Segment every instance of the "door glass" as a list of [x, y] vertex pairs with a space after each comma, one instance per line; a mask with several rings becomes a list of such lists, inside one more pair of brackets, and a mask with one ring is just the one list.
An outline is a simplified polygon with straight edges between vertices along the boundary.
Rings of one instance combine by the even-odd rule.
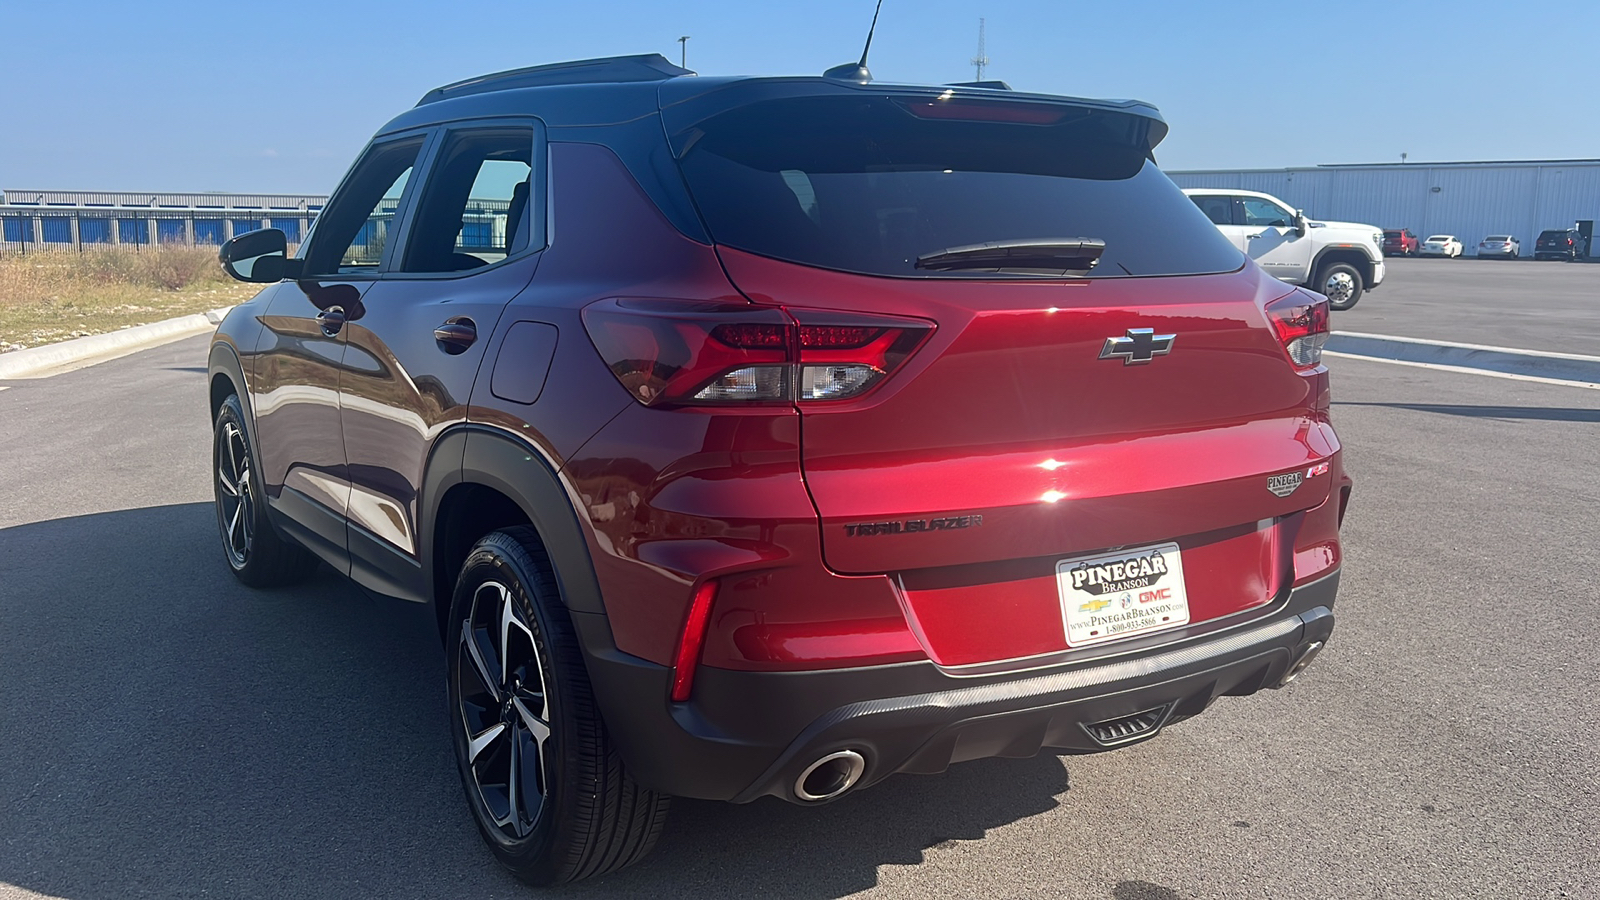
[[1276, 204], [1262, 199], [1245, 197], [1241, 199], [1246, 226], [1271, 226], [1288, 227], [1293, 225], [1293, 217], [1289, 212]]
[[1224, 195], [1200, 195], [1191, 197], [1201, 210], [1216, 225], [1232, 225], [1232, 198]]
[[531, 224], [541, 204], [530, 200], [534, 136], [531, 128], [505, 127], [454, 132], [444, 145], [419, 201], [401, 270], [408, 272], [429, 273], [469, 271], [496, 263], [532, 245], [543, 246]]
[[371, 149], [358, 164], [344, 187], [321, 215], [306, 256], [305, 271], [308, 275], [354, 274], [377, 271], [383, 252], [423, 143], [421, 136], [381, 145]]

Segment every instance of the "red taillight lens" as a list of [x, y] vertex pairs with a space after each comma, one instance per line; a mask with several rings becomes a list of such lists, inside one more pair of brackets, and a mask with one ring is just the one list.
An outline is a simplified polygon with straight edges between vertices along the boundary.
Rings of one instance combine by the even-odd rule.
[[693, 594], [675, 655], [671, 683], [671, 699], [675, 702], [686, 702], [691, 693], [696, 669], [699, 663], [709, 622], [711, 609], [716, 592], [716, 581], [707, 581], [700, 584]]
[[606, 300], [584, 308], [583, 322], [598, 352], [631, 395], [644, 405], [775, 404], [850, 399], [864, 394], [901, 365], [934, 329], [928, 321], [816, 310], [680, 301]]
[[1299, 368], [1313, 368], [1321, 364], [1322, 350], [1330, 332], [1328, 301], [1326, 297], [1299, 289], [1266, 305], [1265, 311], [1280, 341], [1292, 362]]

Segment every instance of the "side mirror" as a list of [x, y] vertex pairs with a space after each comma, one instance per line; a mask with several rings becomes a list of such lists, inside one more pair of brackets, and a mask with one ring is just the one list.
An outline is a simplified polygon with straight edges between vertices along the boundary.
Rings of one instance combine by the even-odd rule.
[[1294, 229], [1298, 237], [1305, 237], [1308, 232], [1309, 228], [1308, 222], [1303, 211], [1296, 209], [1293, 222]]
[[224, 243], [219, 250], [219, 260], [226, 274], [240, 281], [252, 283], [274, 283], [289, 277], [290, 261], [287, 256], [287, 237], [281, 229], [267, 228], [237, 236]]

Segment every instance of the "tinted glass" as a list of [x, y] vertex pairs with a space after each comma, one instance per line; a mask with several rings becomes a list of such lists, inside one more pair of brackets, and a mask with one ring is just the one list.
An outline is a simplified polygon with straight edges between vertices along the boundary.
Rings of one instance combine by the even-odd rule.
[[495, 263], [529, 245], [530, 179], [534, 136], [531, 128], [497, 128], [453, 133], [441, 151], [419, 201], [410, 234], [403, 270], [410, 272], [447, 272], [466, 271]]
[[715, 241], [751, 252], [820, 267], [871, 274], [922, 277], [996, 277], [986, 273], [931, 273], [914, 267], [918, 257], [951, 248], [994, 241], [1086, 237], [1104, 240], [1106, 248], [1091, 278], [1227, 272], [1242, 266], [1242, 255], [1147, 157], [1147, 120], [1126, 114], [1054, 104], [1022, 104], [964, 100], [950, 106], [885, 97], [825, 96], [761, 101], [721, 112], [673, 136], [686, 180]]
[[1217, 225], [1233, 225], [1233, 198], [1225, 195], [1198, 195], [1191, 198], [1202, 212], [1212, 222]]
[[377, 271], [399, 206], [423, 143], [422, 137], [417, 137], [379, 145], [370, 150], [358, 163], [346, 183], [318, 220], [316, 233], [307, 252], [305, 274], [353, 274]]

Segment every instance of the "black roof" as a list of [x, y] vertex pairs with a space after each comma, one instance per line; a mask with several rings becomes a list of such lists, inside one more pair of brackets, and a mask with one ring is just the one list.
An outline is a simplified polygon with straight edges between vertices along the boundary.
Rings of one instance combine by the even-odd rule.
[[634, 55], [571, 61], [523, 68], [494, 73], [465, 80], [431, 90], [420, 99], [418, 105], [474, 94], [519, 88], [561, 85], [660, 81], [679, 76], [697, 74], [692, 71], [675, 65], [659, 54]]

